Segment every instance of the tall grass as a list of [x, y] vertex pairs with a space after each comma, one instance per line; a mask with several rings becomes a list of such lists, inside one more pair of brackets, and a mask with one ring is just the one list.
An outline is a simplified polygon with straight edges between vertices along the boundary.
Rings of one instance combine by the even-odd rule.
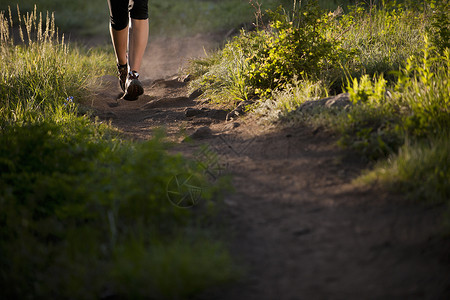
[[[365, 179], [374, 181], [378, 180], [389, 186], [393, 183], [400, 183], [395, 187], [404, 191], [414, 198], [425, 199], [436, 202], [444, 202], [450, 199], [449, 187], [450, 181], [448, 174], [450, 159], [448, 143], [450, 139], [450, 52], [447, 48], [443, 56], [428, 44], [427, 38], [425, 37], [425, 46], [420, 57], [409, 59], [406, 67], [399, 74], [398, 82], [391, 88], [390, 97], [385, 97], [387, 90], [383, 89], [376, 105], [366, 104], [361, 108], [366, 111], [379, 110], [389, 111], [384, 115], [378, 116], [377, 120], [385, 120], [385, 128], [365, 126], [365, 131], [370, 128], [370, 134], [377, 138], [377, 142], [372, 143], [371, 147], [376, 148], [390, 143], [380, 134], [384, 133], [396, 136], [398, 142], [397, 147], [403, 144], [397, 153], [396, 147], [390, 147], [388, 163], [382, 161]], [[361, 97], [357, 97], [356, 101], [361, 101]], [[364, 129], [359, 127], [359, 131]]]
[[362, 183], [370, 183], [377, 182], [394, 190], [403, 192], [410, 198], [417, 200], [423, 200], [435, 203], [442, 203], [448, 201], [450, 194], [450, 177], [449, 179], [450, 165], [449, 153], [450, 145], [450, 136], [448, 132], [443, 132], [437, 136], [421, 141], [414, 141], [409, 140], [399, 149], [398, 153], [392, 154], [388, 159], [380, 161], [373, 170], [367, 172], [357, 180]]
[[[396, 6], [392, 7], [388, 5], [383, 7], [375, 9], [370, 9], [360, 6], [355, 8], [341, 17], [335, 27], [329, 27], [333, 32], [328, 33], [332, 36], [342, 41], [342, 47], [354, 52], [355, 56], [351, 60], [342, 62], [344, 68], [354, 76], [382, 74], [389, 75], [389, 71], [395, 71], [404, 66], [408, 57], [417, 55], [423, 47], [423, 38], [426, 24], [423, 13], [406, 9], [402, 6]], [[340, 84], [346, 83], [340, 80], [339, 80]], [[394, 79], [391, 75], [389, 79]]]
[[58, 111], [70, 107], [67, 99], [74, 99], [79, 102], [86, 100], [92, 87], [99, 84], [98, 77], [106, 72], [111, 72], [112, 68], [110, 63], [112, 56], [99, 51], [88, 51], [77, 48], [71, 48], [65, 42], [63, 37], [58, 36], [53, 16], [39, 14], [36, 7], [32, 12], [22, 16], [19, 11], [17, 24], [12, 23], [11, 9], [6, 16], [4, 12], [0, 13], [1, 38], [0, 53], [0, 67], [2, 71], [0, 78], [0, 93], [1, 97], [0, 112], [1, 118], [0, 127], [9, 122], [15, 123], [30, 120], [42, 120], [46, 118], [62, 116]]
[[[156, 298], [161, 299], [188, 298], [211, 286], [232, 280], [238, 274], [223, 243], [215, 239], [214, 229], [206, 229], [205, 222], [211, 225], [213, 212], [221, 185], [210, 185], [199, 165], [178, 155], [168, 155], [163, 135], [155, 133], [155, 137], [147, 142], [135, 143], [121, 139], [117, 131], [108, 125], [92, 122], [89, 117], [80, 113], [80, 103], [88, 99], [91, 85], [99, 82], [94, 78], [112, 70], [114, 60], [113, 56], [97, 51], [85, 51], [70, 46], [59, 37], [52, 17], [38, 13], [36, 9], [30, 14], [17, 16], [23, 26], [14, 25], [18, 37], [11, 36], [12, 14], [0, 13], [0, 66], [2, 70], [0, 83], [0, 299], [38, 299], [61, 298], [92, 299], [115, 297], [122, 299]], [[187, 174], [202, 192], [202, 198], [198, 206], [191, 210], [182, 209], [170, 203], [167, 195], [169, 183], [179, 174]]]

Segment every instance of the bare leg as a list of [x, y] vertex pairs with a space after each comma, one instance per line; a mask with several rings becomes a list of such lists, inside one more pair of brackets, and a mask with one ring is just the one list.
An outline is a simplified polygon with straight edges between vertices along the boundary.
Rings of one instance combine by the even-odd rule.
[[131, 19], [130, 37], [129, 46], [129, 58], [130, 70], [133, 71], [139, 72], [148, 41], [149, 29], [149, 24], [148, 19], [142, 20], [135, 19]]
[[119, 31], [114, 29], [110, 26], [110, 30], [111, 36], [112, 41], [116, 57], [117, 63], [123, 65], [127, 64], [127, 59], [128, 37], [128, 26], [124, 29]]

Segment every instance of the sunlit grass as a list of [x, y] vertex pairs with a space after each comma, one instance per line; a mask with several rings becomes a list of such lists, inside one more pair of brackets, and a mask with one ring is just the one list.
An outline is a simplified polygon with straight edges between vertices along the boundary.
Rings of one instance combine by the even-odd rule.
[[[113, 58], [111, 54], [94, 50], [86, 50], [69, 46], [64, 40], [64, 36], [59, 36], [52, 15], [39, 13], [36, 9], [30, 14], [24, 15], [18, 14], [18, 20], [15, 24], [11, 21], [10, 14], [0, 13], [1, 34], [2, 38], [0, 49], [0, 67], [2, 71], [0, 77], [1, 86], [0, 91], [1, 101], [0, 105], [1, 125], [7, 123], [13, 123], [42, 120], [46, 118], [55, 118], [62, 117], [61, 112], [65, 110], [75, 109], [75, 104], [70, 102], [80, 103], [86, 101], [93, 88], [101, 83], [95, 78], [112, 71], [112, 64]], [[16, 32], [15, 37], [12, 32]]]
[[395, 191], [404, 193], [410, 198], [418, 200], [424, 200], [437, 203], [447, 202], [450, 198], [450, 158], [449, 154], [450, 144], [450, 136], [448, 131], [439, 134], [438, 136], [425, 141], [417, 142], [408, 141], [399, 149], [398, 153], [392, 155], [387, 159], [382, 161], [375, 166], [373, 170], [360, 177], [358, 181], [362, 183], [378, 183], [387, 187]]

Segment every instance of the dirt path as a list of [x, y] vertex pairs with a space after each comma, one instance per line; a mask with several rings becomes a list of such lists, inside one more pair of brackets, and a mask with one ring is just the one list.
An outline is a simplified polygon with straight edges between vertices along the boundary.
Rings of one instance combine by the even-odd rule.
[[[247, 275], [238, 283], [205, 293], [203, 299], [450, 299], [450, 242], [438, 234], [442, 207], [408, 202], [399, 195], [388, 194], [375, 188], [359, 188], [350, 182], [366, 167], [357, 157], [336, 147], [334, 137], [324, 132], [303, 128], [278, 129], [259, 126], [255, 120], [242, 119], [226, 122], [224, 112], [211, 109], [208, 105], [199, 103], [187, 94], [186, 84], [175, 78], [144, 81], [146, 94], [134, 103], [116, 99], [119, 91], [115, 77], [104, 77], [109, 87], [97, 95], [92, 104], [100, 119], [110, 119], [115, 126], [134, 139], [148, 139], [156, 127], [164, 126], [171, 140], [181, 142], [185, 137], [179, 133], [195, 136], [193, 144], [179, 143], [177, 150], [192, 155], [199, 145], [207, 145], [217, 153], [220, 161], [233, 176], [233, 182], [236, 192], [227, 196], [221, 217], [232, 233], [230, 248], [238, 262], [247, 268]], [[186, 117], [186, 109], [190, 109], [189, 113], [196, 116]]]

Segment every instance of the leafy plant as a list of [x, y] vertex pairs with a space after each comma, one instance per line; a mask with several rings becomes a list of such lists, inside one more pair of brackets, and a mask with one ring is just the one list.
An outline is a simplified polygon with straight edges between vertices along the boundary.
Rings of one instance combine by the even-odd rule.
[[442, 1], [437, 1], [437, 3], [430, 3], [432, 11], [431, 23], [428, 27], [428, 31], [431, 37], [433, 43], [442, 54], [446, 48], [450, 48], [450, 4], [448, 0], [444, 0]]
[[262, 97], [269, 97], [274, 90], [280, 90], [295, 78], [329, 81], [328, 73], [333, 73], [332, 69], [339, 69], [338, 59], [340, 55], [346, 55], [344, 51], [335, 40], [329, 39], [325, 34], [325, 28], [334, 16], [333, 14], [325, 14], [315, 5], [311, 4], [300, 8], [294, 6], [294, 12], [287, 12], [280, 8], [276, 12], [268, 11], [271, 21], [269, 27], [255, 32], [243, 32], [226, 44], [223, 50], [219, 52], [219, 58], [216, 63], [209, 68], [192, 84], [197, 88], [199, 87], [206, 91], [206, 96], [215, 98], [215, 94], [227, 93], [232, 95], [234, 99], [249, 99], [255, 96]]

